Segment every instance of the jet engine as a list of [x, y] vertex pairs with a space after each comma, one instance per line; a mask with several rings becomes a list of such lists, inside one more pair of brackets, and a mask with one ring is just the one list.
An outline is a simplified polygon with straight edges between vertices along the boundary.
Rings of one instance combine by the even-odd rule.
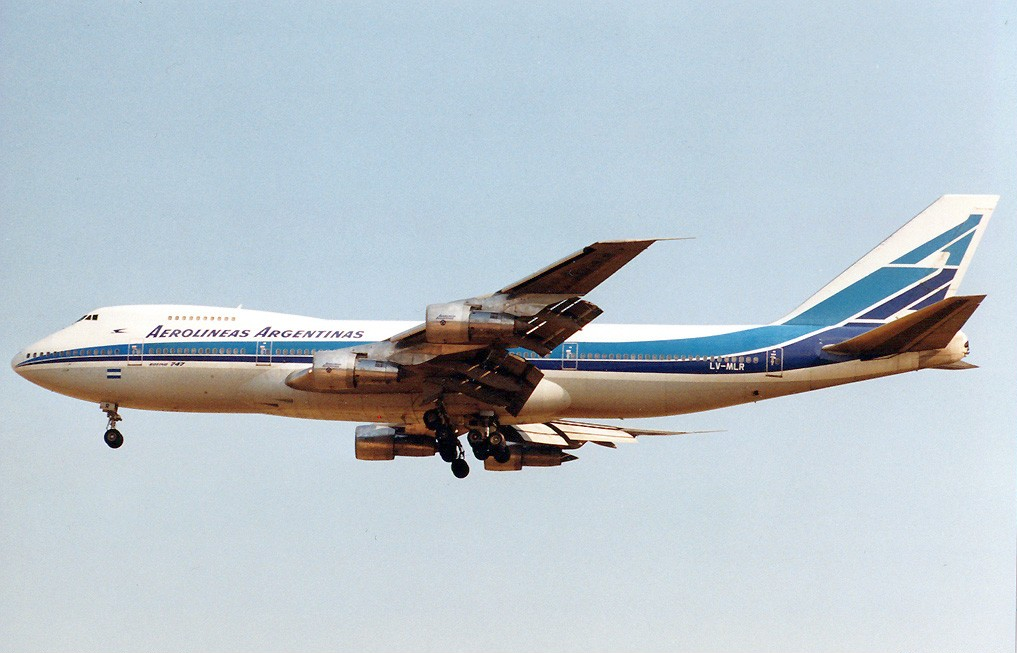
[[391, 460], [398, 456], [422, 457], [433, 456], [437, 450], [435, 437], [423, 435], [413, 435], [402, 433], [391, 427], [375, 425], [365, 425], [356, 427], [355, 436], [355, 455], [358, 460]]
[[392, 362], [368, 359], [365, 354], [355, 352], [348, 349], [342, 350], [320, 351], [314, 352], [312, 371], [315, 385], [320, 388], [337, 390], [350, 389], [366, 385], [374, 385], [398, 382], [400, 375], [400, 367]]
[[559, 466], [564, 462], [575, 460], [576, 456], [563, 452], [559, 447], [523, 445], [511, 445], [507, 447], [510, 453], [508, 461], [504, 463], [497, 462], [493, 456], [485, 459], [485, 469], [491, 471], [518, 471], [525, 467], [546, 467]]
[[508, 342], [521, 329], [517, 330], [517, 318], [509, 314], [480, 310], [464, 301], [429, 305], [426, 310], [425, 335], [427, 342], [434, 344], [486, 344], [496, 342]]

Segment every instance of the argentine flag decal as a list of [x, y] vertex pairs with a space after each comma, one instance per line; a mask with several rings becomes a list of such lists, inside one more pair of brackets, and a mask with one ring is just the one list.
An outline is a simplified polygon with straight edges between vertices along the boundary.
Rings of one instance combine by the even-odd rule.
[[122, 368], [107, 368], [107, 379], [121, 379]]

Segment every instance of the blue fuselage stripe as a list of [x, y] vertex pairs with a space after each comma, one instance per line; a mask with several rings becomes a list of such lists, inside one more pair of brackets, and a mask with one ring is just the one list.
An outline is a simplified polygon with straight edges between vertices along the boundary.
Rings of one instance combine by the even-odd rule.
[[[794, 369], [843, 361], [845, 357], [828, 355], [822, 351], [822, 345], [852, 337], [871, 327], [865, 326], [829, 328], [816, 331], [811, 327], [779, 325], [756, 327], [726, 334], [683, 339], [631, 342], [570, 342], [557, 348], [544, 358], [537, 358], [522, 349], [511, 350], [543, 370], [572, 369], [600, 372], [636, 372], [689, 374], [734, 372], [751, 373], [767, 371], [766, 353], [780, 348], [782, 355], [782, 369]], [[98, 363], [123, 369], [138, 364], [167, 363], [235, 363], [312, 364], [314, 351], [339, 349], [368, 343], [324, 341], [247, 341], [222, 342], [167, 342], [82, 348], [39, 355], [20, 362], [18, 367], [62, 363]]]

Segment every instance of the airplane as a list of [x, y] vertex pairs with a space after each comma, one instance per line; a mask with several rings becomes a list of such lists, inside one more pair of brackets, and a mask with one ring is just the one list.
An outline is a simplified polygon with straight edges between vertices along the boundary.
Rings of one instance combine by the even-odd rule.
[[772, 323], [754, 326], [591, 325], [603, 310], [582, 298], [658, 239], [597, 242], [494, 293], [427, 306], [423, 323], [356, 320], [338, 321], [236, 308], [177, 305], [114, 306], [92, 310], [73, 324], [23, 349], [11, 362], [16, 373], [46, 389], [98, 404], [107, 417], [106, 444], [115, 450], [125, 441], [117, 427], [121, 408], [187, 412], [260, 413], [313, 419], [369, 422], [355, 429], [355, 457], [364, 461], [440, 455], [459, 479], [470, 473], [461, 436], [488, 471], [516, 471], [526, 467], [552, 467], [577, 459], [573, 452], [588, 442], [612, 448], [645, 436], [683, 433], [595, 423], [586, 420], [647, 418], [705, 411], [921, 369], [968, 370], [969, 341], [960, 329], [986, 296], [955, 294], [999, 198], [993, 195], [944, 195], [790, 313]]

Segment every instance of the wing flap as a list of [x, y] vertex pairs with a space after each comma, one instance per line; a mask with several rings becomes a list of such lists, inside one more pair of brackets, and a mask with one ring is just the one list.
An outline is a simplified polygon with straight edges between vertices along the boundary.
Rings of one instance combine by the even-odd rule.
[[945, 348], [984, 299], [985, 295], [957, 296], [942, 300], [906, 316], [839, 343], [823, 347], [824, 351], [831, 353], [858, 356], [864, 360], [908, 352], [927, 351]]
[[526, 320], [527, 330], [520, 335], [520, 344], [544, 357], [570, 337], [602, 314], [602, 310], [592, 303], [573, 297], [550, 305]]
[[554, 428], [549, 424], [536, 423], [534, 424], [528, 424], [514, 425], [510, 428], [526, 442], [562, 447], [568, 447], [573, 445], [569, 441], [562, 437], [561, 433]]
[[457, 392], [490, 405], [503, 407], [512, 415], [518, 414], [527, 400], [543, 377], [543, 373], [524, 359], [503, 349], [493, 348], [459, 354], [439, 356], [415, 367], [414, 372], [423, 376], [429, 382], [449, 392]]
[[578, 422], [569, 420], [560, 420], [546, 423], [518, 424], [506, 427], [514, 431], [523, 441], [556, 446], [575, 446], [580, 443], [589, 442], [611, 445], [622, 443], [635, 443], [637, 436], [661, 436], [684, 435], [700, 432], [672, 431], [665, 431]]

